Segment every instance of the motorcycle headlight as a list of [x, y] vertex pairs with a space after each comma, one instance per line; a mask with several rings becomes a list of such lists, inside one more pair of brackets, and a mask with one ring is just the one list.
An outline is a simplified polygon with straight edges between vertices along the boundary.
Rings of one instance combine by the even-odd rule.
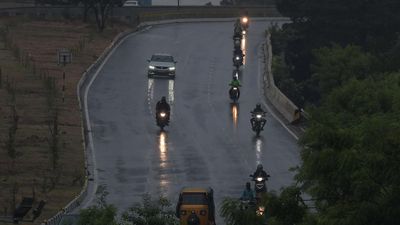
[[265, 207], [261, 206], [259, 206], [256, 212], [257, 215], [259, 216], [263, 216], [265, 211]]
[[245, 35], [246, 33], [245, 29], [244, 31], [243, 29], [242, 34]]
[[260, 182], [264, 180], [263, 179], [262, 177], [257, 177], [256, 180]]
[[238, 56], [236, 56], [236, 60], [239, 60], [241, 58]]
[[243, 23], [247, 23], [248, 22], [248, 18], [247, 17], [243, 17], [242, 20]]
[[155, 69], [155, 66], [149, 65], [149, 67], [148, 68], [152, 70]]
[[[262, 115], [258, 114], [256, 116], [257, 119], [261, 119], [262, 117]], [[257, 179], [258, 179], [258, 178], [257, 177]]]
[[237, 87], [234, 87], [233, 90], [237, 90]]
[[171, 71], [174, 71], [175, 69], [175, 67], [169, 67], [170, 72]]
[[163, 112], [161, 113], [160, 114], [161, 117], [165, 117], [166, 115], [167, 114]]

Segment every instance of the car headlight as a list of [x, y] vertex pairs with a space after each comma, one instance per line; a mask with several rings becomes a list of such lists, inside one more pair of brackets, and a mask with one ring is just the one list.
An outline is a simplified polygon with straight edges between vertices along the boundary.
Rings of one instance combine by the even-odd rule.
[[169, 67], [169, 71], [174, 71], [175, 69], [175, 67]]
[[153, 70], [154, 68], [155, 70], [155, 66], [149, 65], [149, 69]]
[[[257, 119], [261, 119], [262, 115], [258, 114], [256, 116]], [[257, 177], [257, 179], [258, 179], [258, 178]]]

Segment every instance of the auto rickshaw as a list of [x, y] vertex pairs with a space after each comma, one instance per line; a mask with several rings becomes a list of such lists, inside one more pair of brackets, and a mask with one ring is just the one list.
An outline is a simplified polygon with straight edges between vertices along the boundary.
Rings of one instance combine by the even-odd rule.
[[178, 202], [176, 208], [176, 215], [180, 220], [180, 225], [215, 225], [215, 208], [212, 188], [183, 188], [180, 193]]

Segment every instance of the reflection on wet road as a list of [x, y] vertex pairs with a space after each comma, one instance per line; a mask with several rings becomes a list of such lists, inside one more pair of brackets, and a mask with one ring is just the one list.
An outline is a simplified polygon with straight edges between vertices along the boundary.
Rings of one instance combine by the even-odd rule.
[[256, 137], [254, 138], [255, 140], [255, 147], [256, 161], [256, 165], [261, 164], [262, 162], [262, 143], [263, 145], [262, 140], [264, 138], [260, 137]]
[[234, 125], [235, 128], [237, 128], [238, 122], [238, 118], [239, 108], [238, 104], [234, 103], [231, 103], [230, 105], [232, 121]]
[[241, 48], [244, 55], [243, 60], [243, 65], [246, 65], [246, 42], [247, 34], [245, 35], [243, 35], [243, 37], [241, 41]]
[[[160, 131], [158, 140], [159, 146], [158, 144], [159, 155], [160, 165], [159, 163], [160, 171], [164, 171], [167, 170], [168, 164], [168, 137], [166, 132], [164, 131]], [[170, 180], [167, 173], [163, 174], [160, 174], [160, 179], [159, 183], [160, 185], [161, 193], [166, 193], [168, 189], [169, 184], [169, 180]]]

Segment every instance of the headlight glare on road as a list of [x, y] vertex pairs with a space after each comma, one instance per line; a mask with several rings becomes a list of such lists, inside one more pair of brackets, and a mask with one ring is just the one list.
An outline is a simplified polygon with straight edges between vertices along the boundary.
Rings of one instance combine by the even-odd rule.
[[171, 71], [174, 71], [175, 69], [175, 67], [169, 67], [170, 72]]
[[149, 65], [149, 68], [150, 70], [154, 70], [155, 68], [155, 66]]

